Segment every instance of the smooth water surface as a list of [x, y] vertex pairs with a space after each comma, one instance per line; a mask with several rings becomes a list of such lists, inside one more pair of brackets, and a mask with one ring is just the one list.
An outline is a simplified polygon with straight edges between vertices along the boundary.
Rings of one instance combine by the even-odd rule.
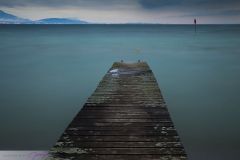
[[235, 159], [240, 156], [238, 152], [240, 148], [240, 58], [240, 25], [202, 25], [197, 27], [197, 33], [194, 32], [194, 27], [190, 25], [0, 25], [0, 32], [0, 144], [0, 149], [17, 150], [26, 149], [48, 150], [55, 142], [96, 87], [98, 83], [114, 61], [136, 61], [140, 59], [148, 62], [158, 81], [169, 109], [172, 118], [190, 159], [196, 160]]

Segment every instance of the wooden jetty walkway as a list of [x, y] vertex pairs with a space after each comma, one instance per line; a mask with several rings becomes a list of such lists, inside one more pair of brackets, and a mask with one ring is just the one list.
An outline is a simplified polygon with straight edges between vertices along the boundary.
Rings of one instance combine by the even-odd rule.
[[185, 151], [171, 119], [166, 105], [162, 96], [156, 80], [148, 65], [144, 62], [132, 63], [115, 62], [99, 84], [95, 91], [87, 101], [81, 110], [72, 121], [53, 148], [49, 152], [50, 157], [48, 159], [54, 159], [59, 160], [63, 159], [96, 160], [183, 160], [187, 159]]

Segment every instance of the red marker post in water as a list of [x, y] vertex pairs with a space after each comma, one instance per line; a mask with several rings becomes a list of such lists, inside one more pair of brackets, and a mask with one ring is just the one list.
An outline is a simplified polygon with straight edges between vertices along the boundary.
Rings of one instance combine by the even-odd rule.
[[196, 29], [197, 21], [198, 20], [194, 19], [195, 31], [196, 33]]

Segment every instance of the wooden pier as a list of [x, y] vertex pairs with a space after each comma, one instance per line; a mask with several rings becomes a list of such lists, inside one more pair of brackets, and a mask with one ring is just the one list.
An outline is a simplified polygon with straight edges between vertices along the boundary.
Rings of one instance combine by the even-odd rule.
[[59, 160], [63, 159], [86, 160], [173, 160], [186, 160], [187, 158], [185, 151], [172, 121], [156, 80], [149, 66], [144, 62], [131, 63], [115, 62], [99, 84], [95, 91], [87, 101], [83, 107], [70, 124], [60, 138], [54, 147], [50, 150], [48, 159], [54, 159]]

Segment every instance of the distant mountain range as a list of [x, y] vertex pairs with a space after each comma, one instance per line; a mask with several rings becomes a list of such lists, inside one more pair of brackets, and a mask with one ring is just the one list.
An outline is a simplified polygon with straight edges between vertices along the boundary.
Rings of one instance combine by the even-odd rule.
[[62, 18], [50, 18], [42, 19], [34, 21], [15, 16], [16, 15], [9, 14], [5, 12], [0, 10], [0, 24], [88, 24], [88, 22], [79, 20], [78, 19]]

